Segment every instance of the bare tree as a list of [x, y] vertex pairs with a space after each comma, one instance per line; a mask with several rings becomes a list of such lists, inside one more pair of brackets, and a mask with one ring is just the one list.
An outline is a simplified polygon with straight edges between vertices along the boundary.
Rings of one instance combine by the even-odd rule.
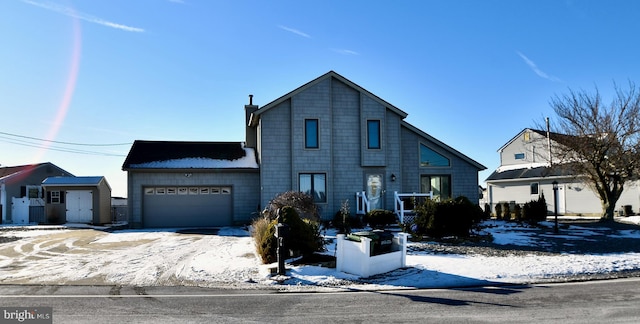
[[639, 178], [640, 174], [640, 94], [634, 83], [630, 82], [627, 89], [621, 89], [614, 83], [615, 95], [610, 104], [604, 104], [597, 88], [594, 93], [569, 90], [568, 94], [556, 95], [549, 101], [557, 116], [551, 125], [553, 132], [564, 135], [557, 136], [551, 148], [554, 161], [552, 167], [568, 168], [573, 174], [585, 177], [585, 183], [591, 187], [601, 200], [603, 219], [612, 220], [616, 204], [627, 184]]

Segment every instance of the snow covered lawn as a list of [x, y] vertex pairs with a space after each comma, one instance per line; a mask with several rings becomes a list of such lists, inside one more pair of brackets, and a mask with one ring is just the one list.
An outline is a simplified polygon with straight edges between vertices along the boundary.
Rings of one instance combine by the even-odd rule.
[[[369, 289], [401, 288], [405, 287], [432, 288], [504, 283], [531, 283], [573, 276], [601, 274], [640, 270], [640, 253], [580, 254], [571, 253], [543, 255], [525, 254], [497, 257], [476, 255], [438, 254], [423, 250], [408, 253], [406, 268], [367, 278], [360, 278], [328, 268], [316, 266], [288, 266], [290, 279], [282, 286], [271, 280], [269, 270], [273, 265], [262, 265], [255, 253], [252, 239], [247, 231], [239, 228], [223, 228], [215, 235], [181, 234], [174, 230], [124, 230], [111, 233], [90, 229], [69, 229], [47, 230], [37, 227], [31, 230], [20, 228], [0, 228], [0, 266], [0, 284], [75, 284], [158, 285], [189, 285], [207, 287], [253, 288], [276, 287], [280, 289], [297, 289], [325, 287]], [[504, 224], [494, 222], [494, 226], [485, 230], [494, 236], [496, 243], [526, 246], [537, 242], [532, 232], [522, 228], [518, 230]], [[588, 239], [597, 229], [585, 229], [574, 225], [562, 233], [572, 239]], [[640, 230], [624, 230], [615, 234], [630, 240], [640, 240]], [[336, 245], [329, 243], [326, 254], [333, 254]], [[640, 223], [640, 217], [628, 217], [625, 221]], [[326, 238], [335, 238], [335, 232], [327, 231]]]

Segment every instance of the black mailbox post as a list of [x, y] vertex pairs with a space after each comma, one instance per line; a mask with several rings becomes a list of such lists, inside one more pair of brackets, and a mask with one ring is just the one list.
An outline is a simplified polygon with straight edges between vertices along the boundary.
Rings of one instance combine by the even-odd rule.
[[287, 250], [285, 245], [286, 243], [285, 239], [289, 236], [289, 227], [287, 224], [279, 223], [276, 226], [276, 230], [275, 235], [278, 240], [277, 252], [278, 268], [278, 275], [286, 275], [285, 262], [286, 257], [285, 253]]

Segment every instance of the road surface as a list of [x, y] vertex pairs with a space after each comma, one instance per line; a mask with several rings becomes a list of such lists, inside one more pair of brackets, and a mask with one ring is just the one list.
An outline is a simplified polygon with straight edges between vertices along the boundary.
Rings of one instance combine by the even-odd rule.
[[517, 323], [636, 323], [640, 317], [640, 278], [555, 284], [540, 284], [524, 286], [478, 287], [459, 289], [426, 289], [422, 290], [364, 291], [306, 292], [267, 290], [227, 290], [186, 287], [59, 286], [0, 286], [0, 307], [15, 306], [25, 307], [42, 306], [53, 307], [53, 323], [350, 323], [475, 323], [480, 322]]

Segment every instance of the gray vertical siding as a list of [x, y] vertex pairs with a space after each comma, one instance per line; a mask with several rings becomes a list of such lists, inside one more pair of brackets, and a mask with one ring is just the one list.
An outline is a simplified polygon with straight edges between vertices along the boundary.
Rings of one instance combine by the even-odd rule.
[[[369, 97], [362, 95], [361, 120], [361, 135], [362, 143], [361, 147], [362, 155], [362, 166], [375, 166], [379, 167], [386, 166], [387, 160], [387, 155], [388, 143], [384, 140], [388, 135], [386, 132], [386, 124], [394, 121], [386, 121], [386, 107]], [[381, 149], [367, 149], [367, 120], [379, 120], [381, 124]]]
[[360, 108], [361, 94], [352, 88], [337, 80], [333, 80], [332, 85], [333, 120], [332, 129], [333, 173], [333, 185], [329, 193], [332, 197], [334, 203], [330, 208], [331, 216], [338, 212], [343, 202], [348, 201], [352, 215], [356, 212], [355, 192], [365, 190], [363, 185], [364, 179], [363, 171], [360, 166], [361, 160], [361, 145], [362, 147]]
[[259, 128], [260, 162], [260, 180], [258, 184], [261, 188], [260, 195], [261, 207], [264, 207], [272, 198], [281, 193], [288, 191], [292, 189], [291, 162], [292, 157], [291, 146], [291, 115], [290, 117], [291, 103], [289, 99], [261, 116]]

